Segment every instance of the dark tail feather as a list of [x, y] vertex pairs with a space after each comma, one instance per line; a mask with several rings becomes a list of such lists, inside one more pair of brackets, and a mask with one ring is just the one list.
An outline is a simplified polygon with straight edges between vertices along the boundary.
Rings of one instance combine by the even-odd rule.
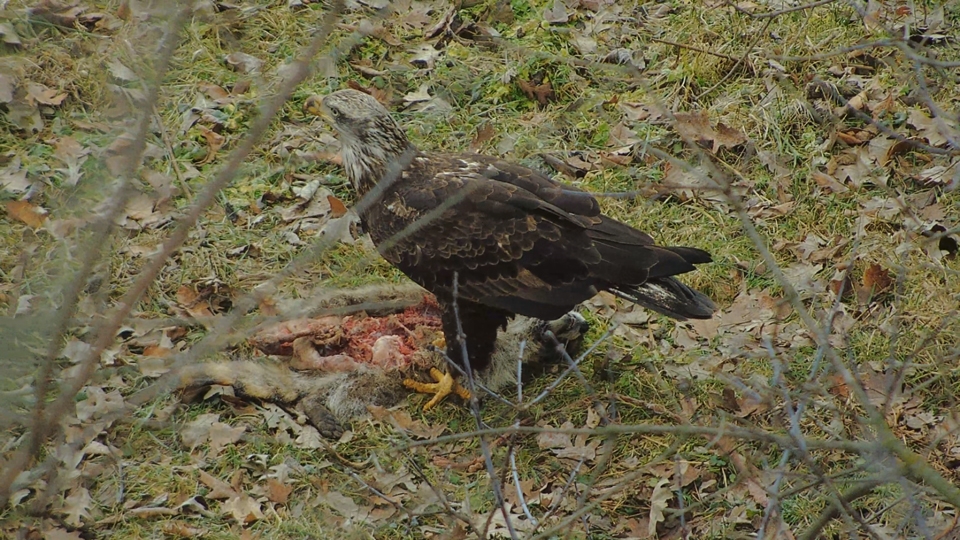
[[681, 256], [690, 264], [703, 264], [712, 262], [712, 258], [709, 253], [700, 249], [688, 247], [667, 247], [663, 248], [666, 249]]
[[715, 304], [705, 295], [685, 285], [672, 277], [653, 279], [637, 287], [627, 287], [611, 288], [610, 292], [624, 299], [656, 312], [681, 321], [689, 319], [709, 319], [716, 310]]

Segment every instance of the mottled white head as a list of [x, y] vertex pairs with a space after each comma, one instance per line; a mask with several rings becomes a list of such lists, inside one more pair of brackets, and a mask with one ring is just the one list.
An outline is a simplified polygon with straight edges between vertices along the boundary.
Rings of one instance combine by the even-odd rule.
[[308, 98], [304, 105], [305, 110], [324, 117], [339, 134], [343, 166], [350, 181], [361, 195], [372, 188], [383, 176], [388, 164], [398, 159], [408, 148], [410, 144], [403, 130], [391, 116], [388, 110], [370, 95], [354, 90], [348, 89], [332, 93], [322, 98], [315, 96]]

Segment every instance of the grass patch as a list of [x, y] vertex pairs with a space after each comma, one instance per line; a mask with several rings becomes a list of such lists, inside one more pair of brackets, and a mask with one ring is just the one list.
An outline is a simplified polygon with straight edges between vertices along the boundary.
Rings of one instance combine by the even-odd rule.
[[[172, 351], [190, 350], [211, 331], [195, 321], [183, 324], [178, 292], [210, 283], [243, 294], [281, 273], [321, 233], [282, 216], [304, 186], [315, 181], [349, 206], [356, 200], [339, 167], [317, 156], [330, 150], [330, 131], [300, 109], [306, 97], [354, 84], [383, 91], [414, 142], [424, 150], [459, 152], [473, 148], [534, 167], [591, 192], [636, 196], [600, 198], [605, 214], [648, 232], [661, 244], [697, 246], [716, 258], [684, 280], [714, 299], [724, 312], [712, 332], [655, 316], [614, 329], [628, 309], [587, 305], [588, 346], [613, 331], [580, 365], [585, 382], [569, 376], [537, 404], [522, 410], [490, 398], [480, 415], [486, 426], [587, 427], [601, 405], [615, 426], [673, 426], [676, 431], [616, 434], [607, 455], [600, 435], [570, 444], [601, 443], [583, 464], [526, 434], [484, 438], [515, 518], [525, 519], [514, 490], [512, 457], [534, 515], [572, 537], [622, 538], [647, 529], [657, 497], [669, 493], [655, 533], [686, 532], [698, 538], [733, 538], [755, 533], [767, 522], [798, 532], [811, 525], [839, 491], [871, 477], [886, 483], [851, 505], [870, 526], [911, 537], [949, 525], [937, 496], [892, 465], [894, 458], [838, 449], [786, 450], [759, 436], [802, 433], [811, 440], [862, 442], [873, 436], [854, 394], [788, 308], [781, 313], [784, 291], [728, 204], [708, 191], [667, 190], [673, 178], [659, 150], [702, 170], [717, 169], [743, 189], [740, 203], [790, 279], [812, 278], [802, 302], [819, 321], [837, 309], [830, 341], [873, 400], [895, 389], [885, 414], [892, 433], [952, 482], [958, 443], [951, 427], [959, 384], [958, 258], [932, 250], [922, 237], [935, 224], [954, 229], [960, 197], [953, 181], [926, 182], [926, 169], [956, 164], [929, 149], [868, 153], [884, 137], [874, 123], [935, 147], [938, 126], [918, 126], [913, 115], [937, 104], [947, 125], [957, 89], [934, 67], [919, 65], [932, 84], [929, 100], [918, 98], [914, 60], [895, 47], [866, 48], [863, 56], [839, 52], [882, 36], [841, 2], [758, 20], [727, 7], [671, 2], [652, 5], [566, 8], [569, 21], [548, 25], [542, 15], [563, 2], [480, 2], [455, 10], [450, 25], [425, 42], [423, 36], [449, 9], [399, 2], [396, 13], [379, 15], [361, 4], [341, 17], [324, 54], [372, 23], [368, 38], [336, 55], [336, 76], [323, 66], [296, 90], [233, 183], [221, 193], [139, 303], [125, 333], [102, 359], [103, 369], [77, 403], [95, 403], [101, 390], [129, 398], [154, 383], [142, 343], [147, 326], [170, 329]], [[210, 400], [184, 407], [166, 395], [148, 402], [124, 420], [79, 419], [41, 452], [26, 493], [0, 516], [18, 530], [79, 530], [86, 537], [156, 538], [186, 523], [203, 529], [204, 538], [439, 537], [455, 528], [460, 512], [482, 525], [496, 505], [478, 437], [419, 446], [386, 421], [362, 421], [336, 450], [304, 448], [246, 404]], [[77, 270], [92, 234], [88, 227], [114, 189], [118, 137], [137, 114], [163, 18], [119, 18], [120, 2], [81, 1], [82, 12], [107, 14], [62, 26], [26, 12], [25, 4], [1, 15], [24, 43], [3, 46], [0, 73], [8, 73], [16, 93], [0, 106], [0, 180], [22, 174], [32, 190], [0, 189], [0, 202], [26, 201], [49, 212], [43, 226], [33, 227], [8, 210], [0, 220], [0, 302], [12, 359], [3, 389], [15, 416], [4, 424], [4, 460], [26, 430], [31, 380], [66, 283]], [[295, 9], [282, 5], [220, 5], [185, 24], [148, 131], [146, 157], [135, 183], [151, 204], [128, 212], [84, 292], [67, 336], [89, 342], [92, 327], [135, 281], [153, 252], [244, 135], [328, 10], [323, 3]], [[405, 281], [362, 240], [338, 244], [279, 284], [274, 296], [284, 302], [312, 298], [320, 290]], [[749, 140], [732, 148], [688, 145], [666, 112], [705, 112], [713, 129], [721, 123]], [[205, 444], [191, 450], [182, 440], [182, 426], [211, 411], [245, 435], [218, 452]], [[829, 287], [852, 263], [851, 280], [861, 287], [871, 264], [888, 271], [894, 283], [877, 298], [837, 300]], [[416, 396], [403, 407], [415, 420], [460, 434], [478, 428], [470, 410], [448, 404], [425, 414]], [[211, 496], [200, 471], [227, 482], [266, 511], [250, 521]], [[849, 114], [810, 89], [814, 77], [862, 95], [870, 122]], [[405, 108], [404, 97], [423, 86], [453, 107], [440, 114]], [[685, 432], [683, 428], [755, 429], [756, 438], [736, 439]], [[960, 60], [954, 41], [920, 46], [942, 63]], [[534, 377], [522, 390], [528, 399], [549, 387], [563, 366]], [[585, 168], [574, 179], [549, 169], [544, 153]], [[258, 71], [232, 70], [226, 57], [237, 52], [263, 61]], [[31, 83], [66, 96], [56, 105], [25, 97]], [[549, 84], [554, 94], [544, 105], [526, 94], [519, 83]], [[415, 48], [425, 44], [439, 52], [431, 68], [410, 63]], [[602, 60], [620, 48], [632, 51], [635, 71]], [[861, 148], [874, 160], [847, 179], [842, 175]], [[847, 536], [857, 527], [850, 520], [831, 523], [822, 534]], [[269, 478], [293, 488], [286, 502], [275, 501]], [[239, 343], [220, 355], [246, 359], [253, 349]], [[874, 130], [863, 146], [844, 143], [845, 135]], [[54, 367], [68, 379], [73, 359], [65, 354]], [[893, 29], [907, 15], [883, 12], [883, 24]], [[847, 189], [824, 187], [821, 174], [829, 174]], [[32, 130], [18, 111], [36, 115], [40, 126]], [[133, 510], [151, 507], [175, 511], [154, 516]], [[944, 20], [956, 26], [957, 10], [947, 7]], [[637, 140], [621, 145], [622, 127]], [[773, 488], [790, 495], [770, 503]], [[587, 503], [592, 509], [565, 525]]]

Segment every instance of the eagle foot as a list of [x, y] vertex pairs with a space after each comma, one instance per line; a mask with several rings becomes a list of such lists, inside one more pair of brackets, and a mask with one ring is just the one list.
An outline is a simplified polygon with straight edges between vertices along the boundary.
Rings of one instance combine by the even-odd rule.
[[459, 383], [455, 381], [450, 373], [444, 373], [436, 368], [431, 368], [430, 375], [437, 382], [431, 383], [424, 383], [411, 379], [405, 379], [403, 382], [404, 386], [420, 393], [434, 394], [433, 398], [424, 405], [423, 410], [425, 412], [434, 407], [449, 394], [455, 393], [465, 400], [470, 399], [471, 395], [469, 391], [462, 387]]

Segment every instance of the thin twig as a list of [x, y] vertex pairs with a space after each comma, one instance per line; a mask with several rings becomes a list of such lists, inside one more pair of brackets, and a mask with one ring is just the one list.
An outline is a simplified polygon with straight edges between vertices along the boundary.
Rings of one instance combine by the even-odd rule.
[[[22, 447], [8, 464], [0, 478], [0, 507], [5, 506], [9, 496], [9, 487], [13, 478], [28, 465], [34, 454], [33, 448], [52, 434], [59, 425], [59, 420], [73, 404], [76, 396], [97, 369], [101, 353], [114, 341], [117, 330], [136, 305], [171, 256], [182, 244], [205, 209], [213, 203], [217, 194], [233, 180], [247, 156], [252, 151], [295, 88], [310, 73], [310, 62], [325, 42], [341, 10], [340, 3], [326, 15], [321, 28], [299, 58], [293, 62], [288, 78], [284, 79], [275, 97], [265, 104], [256, 120], [218, 174], [206, 185], [178, 222], [170, 237], [163, 243], [162, 247], [143, 268], [133, 284], [94, 332], [95, 340], [79, 363], [79, 368], [71, 380], [66, 382], [59, 396], [49, 407], [44, 415], [32, 428], [32, 436], [37, 443]], [[175, 27], [178, 31], [181, 19], [186, 20], [187, 11], [183, 11], [173, 22], [179, 22]], [[147, 107], [144, 113], [149, 118], [151, 108]], [[164, 58], [172, 57], [172, 50]]]
[[[36, 400], [29, 442], [18, 451], [6, 466], [0, 477], [0, 508], [6, 507], [13, 478], [27, 467], [60, 418], [62, 411], [72, 402], [75, 392], [63, 395], [50, 406], [54, 414], [47, 414], [47, 398], [55, 364], [69, 322], [74, 314], [82, 291], [114, 229], [116, 220], [125, 209], [128, 200], [132, 193], [132, 181], [146, 147], [146, 137], [150, 123], [150, 111], [159, 98], [160, 84], [171, 63], [173, 54], [178, 42], [178, 35], [190, 12], [188, 7], [177, 11], [167, 24], [157, 51], [158, 62], [154, 78], [146, 84], [145, 95], [146, 105], [130, 137], [131, 144], [126, 151], [126, 158], [122, 163], [116, 190], [108, 202], [104, 214], [92, 224], [93, 234], [80, 253], [80, 266], [63, 292], [63, 299], [59, 309], [55, 310], [50, 332], [46, 337], [47, 345], [40, 370], [35, 381], [35, 392]], [[99, 361], [101, 349], [81, 362], [81, 374], [75, 376], [74, 387], [80, 388]]]

